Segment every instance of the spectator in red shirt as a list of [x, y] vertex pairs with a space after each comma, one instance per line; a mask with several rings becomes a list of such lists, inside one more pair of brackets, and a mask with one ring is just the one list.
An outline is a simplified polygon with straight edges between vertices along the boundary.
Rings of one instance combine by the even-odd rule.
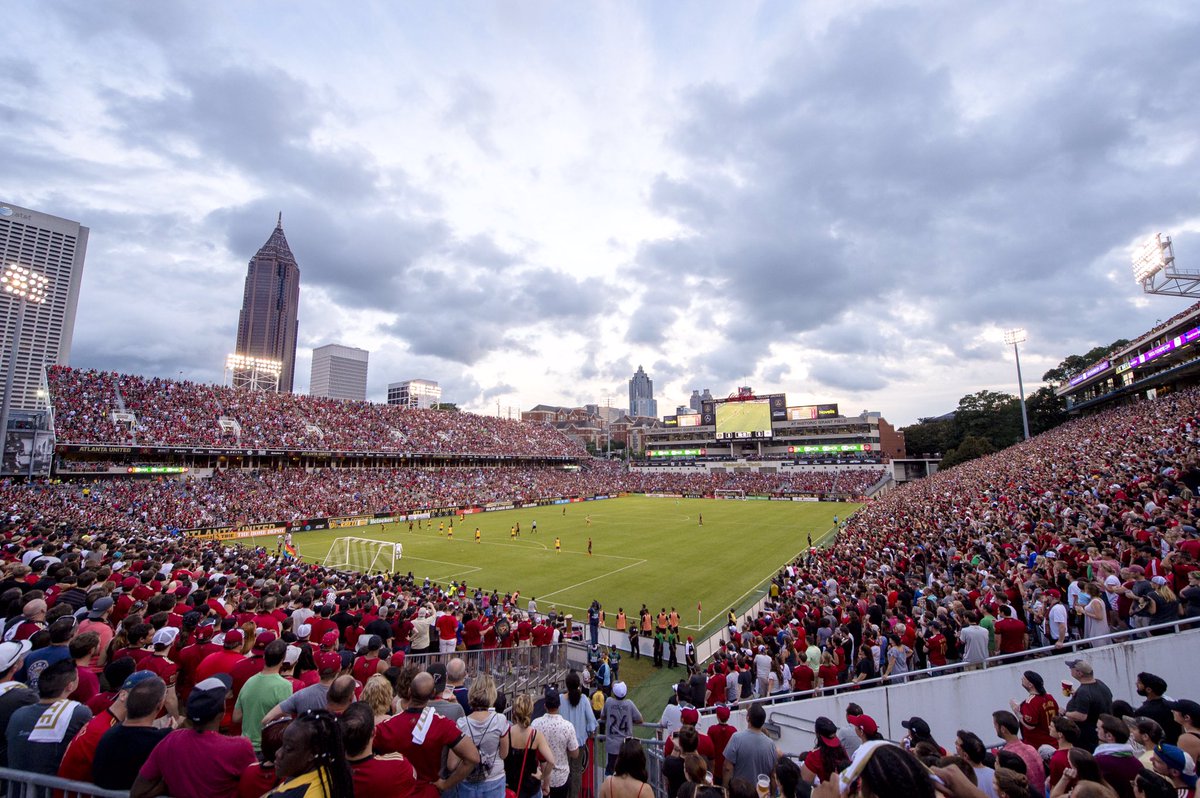
[[130, 675], [121, 686], [116, 699], [108, 709], [92, 718], [71, 741], [66, 750], [58, 771], [59, 777], [79, 781], [90, 782], [92, 778], [92, 767], [97, 746], [105, 733], [126, 718], [126, 702], [130, 689], [146, 680], [156, 678], [152, 673], [139, 672]]
[[[405, 711], [380, 724], [376, 729], [373, 747], [377, 754], [400, 752], [412, 763], [416, 774], [417, 786], [413, 794], [415, 798], [436, 798], [462, 781], [480, 760], [478, 750], [470, 738], [462, 733], [455, 722], [434, 712], [428, 705], [435, 693], [434, 680], [430, 674], [423, 672], [415, 676], [409, 688], [409, 704]], [[443, 753], [448, 750], [453, 751], [460, 763], [445, 780], [440, 775]]]
[[1051, 727], [1055, 718], [1059, 715], [1059, 707], [1055, 698], [1045, 690], [1043, 677], [1038, 673], [1031, 670], [1024, 673], [1021, 682], [1022, 686], [1029, 694], [1029, 698], [1019, 704], [1015, 700], [1010, 702], [1013, 713], [1021, 723], [1021, 735], [1024, 741], [1036, 749], [1043, 745], [1056, 746], [1058, 742], [1051, 733]]
[[152, 641], [154, 651], [151, 655], [142, 659], [137, 668], [138, 671], [149, 671], [159, 676], [166, 686], [166, 709], [171, 716], [178, 717], [179, 707], [176, 688], [179, 666], [168, 657], [179, 633], [174, 627], [165, 627], [154, 634]]
[[373, 710], [365, 702], [356, 702], [346, 709], [339, 718], [346, 754], [352, 771], [355, 794], [363, 796], [377, 796], [381, 798], [408, 798], [415, 793], [417, 785], [415, 772], [412, 765], [399, 753], [376, 755], [373, 749], [376, 728]]
[[77, 634], [73, 637], [68, 645], [69, 655], [75, 661], [79, 678], [79, 684], [76, 690], [69, 698], [86, 704], [99, 693], [99, 678], [88, 666], [95, 656], [100, 646], [100, 637], [95, 631]]
[[1015, 610], [1010, 606], [1001, 607], [1002, 618], [995, 622], [995, 631], [998, 638], [998, 648], [1000, 654], [1015, 654], [1027, 649], [1027, 631], [1025, 625], [1015, 617]]
[[274, 789], [280, 783], [273, 762], [282, 743], [283, 733], [291, 722], [291, 718], [284, 718], [268, 724], [261, 730], [261, 748], [262, 760], [250, 764], [243, 772], [239, 780], [238, 791], [238, 798], [259, 798]]
[[440, 653], [453, 653], [457, 647], [458, 620], [453, 610], [448, 609], [436, 619], [435, 624], [438, 631]]

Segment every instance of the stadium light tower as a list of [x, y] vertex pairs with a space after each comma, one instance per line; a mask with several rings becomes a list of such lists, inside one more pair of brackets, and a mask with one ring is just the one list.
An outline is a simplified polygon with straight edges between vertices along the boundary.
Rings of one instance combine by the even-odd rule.
[[1005, 343], [1013, 346], [1018, 378], [1021, 410], [1023, 424], [1024, 440], [1028, 441], [1030, 437], [1029, 426], [1019, 356], [1018, 344], [1027, 340], [1026, 330], [1022, 328], [1015, 328], [1004, 332]]
[[1131, 262], [1134, 278], [1147, 294], [1200, 298], [1200, 272], [1180, 270], [1176, 265], [1171, 238], [1160, 233], [1149, 237], [1135, 248], [1131, 257]]
[[0, 292], [18, 300], [18, 311], [6, 369], [3, 396], [0, 406], [0, 458], [7, 442], [8, 426], [16, 367], [16, 362], [22, 337], [27, 303], [41, 305], [46, 301], [50, 282], [48, 278], [29, 269], [10, 263], [4, 267], [0, 277]]

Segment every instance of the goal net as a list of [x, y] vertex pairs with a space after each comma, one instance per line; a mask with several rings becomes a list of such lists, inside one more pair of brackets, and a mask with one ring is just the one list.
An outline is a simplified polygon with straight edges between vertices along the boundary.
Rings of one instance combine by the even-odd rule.
[[338, 537], [332, 544], [323, 563], [324, 567], [342, 571], [351, 571], [361, 573], [394, 572], [396, 564], [402, 557], [402, 543], [355, 537]]
[[745, 490], [721, 489], [716, 489], [714, 492], [714, 498], [719, 499], [745, 499]]

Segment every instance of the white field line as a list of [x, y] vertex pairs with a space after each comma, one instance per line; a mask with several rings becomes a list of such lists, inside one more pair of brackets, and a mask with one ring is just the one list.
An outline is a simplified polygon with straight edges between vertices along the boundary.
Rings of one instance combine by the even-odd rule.
[[646, 563], [647, 559], [641, 559], [627, 565], [561, 589], [550, 593], [541, 595], [541, 599], [547, 599], [551, 596], [566, 592], [590, 583], [607, 577], [628, 569]]

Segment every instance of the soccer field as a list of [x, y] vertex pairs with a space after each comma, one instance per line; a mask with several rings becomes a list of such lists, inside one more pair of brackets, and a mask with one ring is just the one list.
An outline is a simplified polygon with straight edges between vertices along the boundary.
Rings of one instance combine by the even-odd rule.
[[[809, 534], [816, 546], [832, 531], [834, 515], [845, 520], [860, 504], [651, 498], [641, 496], [470, 515], [455, 523], [453, 541], [438, 533], [438, 518], [409, 530], [407, 522], [349, 529], [295, 533], [294, 540], [303, 560], [322, 562], [333, 540], [347, 535], [403, 543], [403, 555], [397, 570], [442, 583], [465, 580], [469, 586], [503, 592], [520, 590], [522, 610], [529, 597], [536, 597], [540, 612], [556, 607], [582, 621], [593, 598], [601, 601], [611, 625], [619, 607], [634, 616], [643, 602], [652, 610], [677, 608], [689, 635], [720, 624], [730, 608], [746, 608], [765, 592], [766, 584], [779, 568], [807, 547]], [[271, 536], [241, 541], [274, 549], [278, 540]], [[511, 541], [510, 528], [520, 522], [521, 537]], [[482, 543], [474, 543], [475, 527], [481, 530]], [[562, 553], [555, 552], [555, 537], [561, 538]], [[530, 529], [535, 519], [539, 528], [535, 535]], [[594, 554], [586, 554], [589, 536]], [[697, 604], [702, 602], [703, 612], [698, 619]]]

